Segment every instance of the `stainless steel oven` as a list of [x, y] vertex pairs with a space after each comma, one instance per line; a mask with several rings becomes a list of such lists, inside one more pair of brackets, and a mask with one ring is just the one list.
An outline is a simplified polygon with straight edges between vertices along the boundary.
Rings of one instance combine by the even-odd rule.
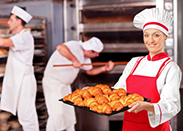
[[[147, 49], [143, 43], [142, 31], [138, 29], [133, 26], [133, 19], [136, 14], [146, 8], [156, 7], [156, 0], [93, 0], [80, 0], [68, 1], [64, 0], [64, 19], [65, 41], [72, 40], [72, 39], [85, 41], [89, 39], [94, 36], [99, 38], [104, 44], [104, 49], [100, 55], [96, 58], [92, 59], [93, 62], [106, 62], [110, 60], [115, 61], [129, 61], [132, 57], [144, 55], [148, 53]], [[104, 116], [101, 116], [76, 108], [77, 121], [76, 128], [79, 131], [85, 131], [83, 130], [92, 131], [111, 131], [113, 127], [111, 123], [121, 123], [114, 128], [119, 127], [119, 131], [122, 127], [123, 113], [108, 117]], [[89, 76], [87, 75], [81, 70], [77, 78], [73, 84], [73, 90], [77, 88], [81, 88], [85, 86], [90, 86], [95, 85], [99, 83], [106, 84], [113, 86], [117, 81], [122, 73], [124, 69], [125, 65], [117, 65], [111, 72], [105, 73], [95, 76]]]
[[[106, 62], [110, 60], [115, 61], [129, 61], [132, 57], [146, 55], [148, 52], [143, 42], [143, 32], [133, 26], [133, 19], [136, 14], [146, 8], [156, 7], [158, 2], [160, 2], [159, 7], [166, 4], [160, 0], [156, 1], [157, 0], [70, 0], [64, 0], [64, 21], [65, 41], [73, 40], [80, 40], [85, 41], [89, 39], [94, 36], [99, 38], [104, 44], [104, 49], [99, 57], [92, 59], [93, 62]], [[92, 130], [99, 131], [112, 131], [110, 122], [114, 121], [122, 121], [123, 117], [123, 113], [114, 116], [108, 117], [101, 116], [85, 111], [81, 109], [76, 109], [78, 122], [77, 123], [76, 130], [81, 131], [87, 130], [88, 131]], [[117, 81], [122, 73], [124, 69], [125, 65], [117, 65], [112, 71], [108, 73], [104, 73], [96, 76], [90, 76], [86, 75], [83, 71], [80, 72], [77, 78], [73, 84], [73, 90], [77, 88], [81, 88], [85, 86], [90, 86], [95, 85], [99, 83], [106, 84], [113, 86]], [[173, 59], [176, 59], [173, 53], [175, 48], [171, 46], [172, 37], [170, 38], [169, 43], [166, 43], [166, 47], [165, 49]], [[170, 31], [170, 37], [172, 34]], [[122, 127], [122, 125], [118, 125], [118, 126]], [[171, 6], [171, 4], [168, 5]]]

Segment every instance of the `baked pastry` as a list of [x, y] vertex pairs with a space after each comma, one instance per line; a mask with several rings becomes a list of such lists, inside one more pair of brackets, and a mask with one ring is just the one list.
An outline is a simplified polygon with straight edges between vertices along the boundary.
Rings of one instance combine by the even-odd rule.
[[111, 89], [108, 85], [99, 84], [94, 87], [98, 87], [101, 88], [104, 94], [108, 94], [113, 91]]
[[112, 92], [108, 95], [108, 99], [111, 101], [115, 100], [119, 100], [120, 98], [117, 93], [113, 92]]
[[106, 114], [111, 114], [112, 112], [112, 108], [110, 107], [111, 106], [106, 103], [103, 103], [103, 104], [99, 106], [99, 112]]
[[116, 93], [120, 96], [118, 97], [122, 97], [127, 96], [127, 92], [122, 88], [117, 88], [119, 89], [115, 89], [112, 91]]
[[73, 95], [72, 93], [71, 103], [72, 101], [75, 105], [82, 106], [82, 107], [85, 106], [84, 102], [81, 96], [82, 95], [80, 95], [76, 93], [74, 93]]
[[131, 104], [135, 102], [130, 96], [125, 96], [124, 98], [120, 98], [119, 100], [122, 104], [125, 108], [126, 107]]
[[103, 95], [103, 92], [101, 88], [97, 87], [95, 87], [91, 86], [88, 90], [91, 94], [93, 96], [100, 95], [98, 94]]
[[63, 98], [63, 101], [71, 101], [72, 97], [72, 94], [69, 94]]
[[115, 101], [111, 101], [110, 104], [111, 107], [113, 111], [119, 111], [123, 109], [123, 104], [118, 100], [113, 100]]
[[95, 97], [96, 101], [100, 104], [107, 103], [110, 101], [103, 95], [96, 95]]
[[98, 85], [87, 88], [80, 90], [81, 89], [76, 89], [73, 93], [69, 94], [63, 98], [63, 101], [69, 101], [78, 106], [87, 107], [91, 110], [92, 110], [99, 113], [110, 114], [114, 111], [119, 111], [136, 101], [144, 101], [144, 98], [136, 93], [127, 95], [127, 92], [122, 88], [111, 90], [111, 88], [107, 85], [98, 84]]
[[81, 90], [82, 89], [77, 89], [71, 94], [76, 94], [74, 93], [80, 94]]
[[144, 101], [144, 98], [138, 94], [134, 93], [135, 94], [130, 94], [127, 96], [131, 97], [134, 101]]
[[84, 102], [85, 106], [91, 108], [91, 107], [99, 105], [95, 98], [92, 97], [84, 99]]
[[80, 92], [81, 97], [84, 99], [90, 97], [92, 97], [91, 93], [86, 89], [82, 89]]
[[6, 49], [0, 48], [0, 55], [7, 54], [8, 54], [8, 51]]

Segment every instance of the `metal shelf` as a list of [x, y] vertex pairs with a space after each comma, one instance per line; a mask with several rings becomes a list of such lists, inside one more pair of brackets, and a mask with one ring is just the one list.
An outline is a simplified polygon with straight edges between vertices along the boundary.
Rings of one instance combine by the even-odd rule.
[[113, 44], [115, 43], [112, 43], [108, 44], [104, 44], [104, 50], [102, 52], [106, 53], [104, 52], [110, 53], [114, 52], [123, 53], [135, 52], [139, 52], [140, 54], [140, 52], [145, 53], [143, 52], [148, 52], [148, 51], [144, 44], [142, 43], [129, 43], [123, 44], [125, 43], [121, 43], [115, 44], [117, 43]]
[[88, 10], [101, 9], [114, 8], [129, 7], [137, 7], [150, 6], [154, 6], [156, 5], [156, 1], [155, 0], [146, 2], [142, 1], [135, 1], [121, 2], [117, 1], [120, 3], [115, 2], [117, 3], [113, 2], [115, 1], [108, 2], [107, 1], [105, 5], [104, 2], [99, 0], [100, 1], [98, 1], [94, 3], [93, 4], [93, 0], [92, 3], [88, 3], [91, 1], [84, 2], [86, 3], [82, 2], [81, 3], [79, 6], [79, 10]]
[[126, 65], [116, 65], [113, 69], [113, 70], [108, 73], [110, 74], [117, 74], [122, 73]]
[[114, 23], [105, 23], [89, 24], [79, 24], [79, 32], [107, 32], [122, 31], [141, 31], [141, 30], [135, 27], [134, 26], [132, 22], [118, 22]]

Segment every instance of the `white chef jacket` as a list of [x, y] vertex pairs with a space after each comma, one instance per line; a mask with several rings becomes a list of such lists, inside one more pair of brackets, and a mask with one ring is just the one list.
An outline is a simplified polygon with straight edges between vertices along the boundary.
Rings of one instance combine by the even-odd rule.
[[[46, 103], [47, 108], [49, 116], [46, 129], [48, 131], [63, 130], [76, 123], [75, 113], [74, 108], [73, 106], [69, 106], [59, 101], [62, 98], [70, 93], [71, 93], [71, 89], [70, 84], [74, 81], [77, 76], [80, 69], [81, 68], [74, 68], [73, 66], [67, 67], [53, 67], [53, 65], [68, 64], [72, 64], [72, 61], [69, 60], [63, 56], [56, 50], [52, 55], [49, 60], [46, 67], [44, 74], [43, 83], [43, 89], [45, 97]], [[91, 63], [91, 59], [84, 56], [83, 50], [81, 44], [81, 42], [74, 41], [70, 41], [65, 43], [64, 43], [69, 49], [74, 56], [81, 62], [79, 63]], [[85, 70], [89, 70], [93, 68], [90, 64], [89, 66], [82, 66], [81, 69]]]
[[10, 47], [8, 58], [6, 66], [5, 74], [3, 82], [2, 92], [1, 105], [1, 109], [4, 110], [8, 111], [15, 115], [17, 113], [19, 121], [22, 126], [24, 130], [28, 131], [31, 130], [38, 131], [39, 129], [38, 120], [35, 106], [36, 90], [36, 82], [33, 68], [32, 63], [34, 52], [34, 40], [29, 30], [23, 29], [20, 33], [15, 35], [10, 38], [13, 41], [14, 47]]
[[[56, 50], [52, 55], [49, 60], [46, 67], [44, 74], [45, 77], [49, 77], [54, 78], [58, 80], [62, 83], [67, 85], [72, 83], [74, 81], [77, 76], [80, 69], [80, 68], [74, 68], [73, 66], [63, 67], [53, 67], [53, 65], [66, 64], [72, 64], [72, 61], [68, 60], [67, 58], [63, 56]], [[64, 43], [69, 49], [74, 56], [81, 62], [79, 63], [91, 63], [91, 59], [89, 58], [84, 57], [83, 48], [82, 50], [81, 42], [74, 41], [71, 41]], [[85, 70], [89, 70], [93, 68], [92, 67], [91, 65], [86, 65], [88, 66], [82, 66], [81, 69]]]
[[[182, 74], [180, 69], [177, 65], [177, 64], [172, 61], [173, 62], [168, 63], [160, 75], [157, 80], [157, 89], [160, 95], [160, 101], [157, 103], [153, 103], [155, 111], [155, 114], [151, 112], [148, 112], [148, 116], [151, 127], [155, 127], [162, 123], [163, 123], [169, 120], [173, 117], [179, 112], [181, 107], [180, 104], [180, 95], [179, 91]], [[161, 65], [164, 61], [164, 60], [168, 58], [159, 59], [154, 61], [148, 60], [146, 56], [140, 63], [134, 72], [133, 75], [140, 75], [144, 76], [155, 77]], [[123, 73], [116, 84], [115, 84], [113, 88], [122, 88], [126, 89], [126, 80], [132, 70], [133, 67], [139, 57], [134, 57], [136, 58], [132, 58], [126, 66]]]
[[11, 47], [11, 48], [14, 52], [15, 56], [17, 59], [18, 60], [24, 64], [28, 65], [27, 66], [26, 70], [26, 74], [28, 74], [32, 73], [32, 68], [34, 52], [34, 40], [31, 34], [27, 29], [23, 29], [20, 33], [15, 35], [9, 38], [13, 41], [14, 47]]

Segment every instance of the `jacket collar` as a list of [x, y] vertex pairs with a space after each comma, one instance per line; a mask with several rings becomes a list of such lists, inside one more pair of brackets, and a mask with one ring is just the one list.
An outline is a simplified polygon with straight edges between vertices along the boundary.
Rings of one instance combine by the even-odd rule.
[[163, 52], [158, 54], [157, 54], [152, 57], [152, 60], [149, 53], [148, 55], [147, 58], [149, 61], [155, 61], [168, 57], [168, 53]]

